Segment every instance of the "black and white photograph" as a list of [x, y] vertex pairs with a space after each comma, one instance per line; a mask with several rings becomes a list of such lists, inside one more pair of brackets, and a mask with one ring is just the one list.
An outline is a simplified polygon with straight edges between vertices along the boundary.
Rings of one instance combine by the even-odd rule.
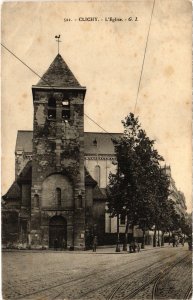
[[1, 298], [7, 300], [59, 300], [186, 299], [192, 299], [192, 102], [191, 96], [192, 84], [192, 3], [188, 0], [163, 0], [87, 1], [78, 1], [18, 2], [4, 2], [1, 7], [1, 192]]

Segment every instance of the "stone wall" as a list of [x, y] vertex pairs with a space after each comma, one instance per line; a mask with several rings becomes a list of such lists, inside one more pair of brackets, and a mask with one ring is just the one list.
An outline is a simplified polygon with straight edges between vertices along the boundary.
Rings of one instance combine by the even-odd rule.
[[[41, 207], [53, 207], [58, 208], [56, 207], [65, 208], [74, 208], [74, 202], [73, 189], [72, 184], [66, 176], [59, 174], [53, 174], [48, 177], [43, 181], [42, 188], [42, 200]], [[59, 204], [58, 201], [62, 201]]]
[[29, 184], [22, 184], [22, 204], [23, 206], [27, 206], [30, 207], [31, 203], [31, 185]]
[[8, 210], [4, 209], [2, 212], [2, 242], [3, 246], [10, 247], [14, 247], [12, 246], [18, 245], [19, 239], [19, 222], [18, 224], [19, 216], [19, 211], [17, 210]]
[[98, 241], [99, 245], [101, 245], [105, 243], [104, 239], [105, 231], [105, 206], [106, 204], [104, 200], [95, 200], [93, 204], [93, 220], [94, 224], [97, 224], [97, 231]]
[[27, 164], [28, 162], [32, 160], [32, 153], [26, 153], [22, 150], [20, 150], [15, 152], [15, 178], [16, 180], [23, 169]]
[[[34, 240], [36, 245], [41, 244], [43, 232], [45, 236], [48, 235], [48, 228], [45, 227], [45, 221], [43, 215], [47, 214], [47, 218], [52, 214], [62, 213], [67, 221], [67, 227], [71, 226], [71, 219], [73, 214], [73, 234], [68, 235], [68, 243], [72, 244], [71, 240], [73, 235], [73, 242], [75, 247], [84, 249], [85, 212], [85, 195], [84, 162], [84, 142], [83, 119], [83, 105], [84, 95], [83, 91], [68, 91], [68, 98], [70, 105], [70, 115], [68, 120], [63, 120], [62, 115], [63, 108], [62, 103], [65, 99], [66, 95], [66, 91], [61, 90], [57, 91], [46, 90], [43, 88], [33, 88], [34, 112], [34, 126], [33, 149], [32, 172], [32, 187], [31, 191], [32, 195], [31, 230], [32, 245]], [[53, 119], [48, 117], [48, 104], [50, 97], [54, 98], [56, 102], [55, 115]], [[61, 205], [57, 208], [56, 197], [56, 189], [61, 188]], [[39, 207], [35, 206], [35, 198], [39, 197]], [[48, 241], [45, 237], [44, 241], [48, 246]], [[79, 207], [80, 203], [80, 196], [81, 198], [82, 207]]]

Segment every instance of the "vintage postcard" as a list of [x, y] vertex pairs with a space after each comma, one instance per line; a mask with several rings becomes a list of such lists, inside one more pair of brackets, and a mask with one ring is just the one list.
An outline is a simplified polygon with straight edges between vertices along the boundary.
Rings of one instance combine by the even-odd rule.
[[1, 187], [2, 195], [1, 213], [2, 229], [2, 299], [72, 299], [188, 299], [192, 298], [191, 263], [192, 236], [191, 169], [191, 121], [192, 117], [191, 102], [191, 28], [192, 8], [190, 0], [128, 0], [124, 1], [96, 1], [4, 2], [1, 7], [2, 25], [1, 53], [2, 75], [1, 87], [2, 177]]

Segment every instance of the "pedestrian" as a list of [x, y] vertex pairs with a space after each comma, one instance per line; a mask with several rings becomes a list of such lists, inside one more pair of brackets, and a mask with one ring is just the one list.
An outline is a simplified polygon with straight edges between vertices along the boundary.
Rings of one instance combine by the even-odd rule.
[[192, 236], [188, 236], [188, 245], [190, 252], [192, 249]]
[[63, 239], [63, 244], [62, 242], [63, 248], [63, 250], [65, 250], [67, 245], [66, 241], [67, 240]]
[[93, 252], [96, 252], [97, 242], [97, 236], [94, 236], [93, 241]]
[[182, 246], [184, 246], [184, 237], [182, 236], [180, 240]]
[[134, 252], [134, 242], [132, 240], [129, 246], [129, 249], [130, 253]]
[[138, 252], [140, 251], [140, 247], [139, 244], [135, 238], [133, 241], [131, 241], [129, 248], [130, 249], [130, 253], [133, 253], [131, 252], [135, 253], [137, 249], [137, 253]]
[[175, 246], [175, 237], [176, 236], [172, 235], [172, 242], [174, 248]]
[[59, 239], [55, 238], [54, 243], [54, 250], [57, 251], [58, 247], [58, 240]]
[[140, 252], [140, 244], [137, 242], [136, 241], [136, 246], [137, 252]]
[[175, 235], [175, 246], [178, 247], [179, 241], [179, 239], [177, 235]]

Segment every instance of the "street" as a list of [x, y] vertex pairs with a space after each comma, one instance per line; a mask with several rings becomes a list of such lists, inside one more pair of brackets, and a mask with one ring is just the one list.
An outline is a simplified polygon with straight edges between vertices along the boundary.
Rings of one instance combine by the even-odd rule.
[[191, 297], [192, 272], [191, 257], [191, 253], [188, 248], [186, 243], [184, 247], [180, 246], [175, 248], [167, 246], [163, 248], [153, 248], [137, 253], [115, 253], [114, 248], [102, 249], [97, 249], [96, 253], [89, 252], [33, 251], [8, 251], [2, 253], [2, 286], [4, 299], [33, 299], [38, 300], [42, 299], [46, 300], [59, 299], [143, 299], [187, 299]]

